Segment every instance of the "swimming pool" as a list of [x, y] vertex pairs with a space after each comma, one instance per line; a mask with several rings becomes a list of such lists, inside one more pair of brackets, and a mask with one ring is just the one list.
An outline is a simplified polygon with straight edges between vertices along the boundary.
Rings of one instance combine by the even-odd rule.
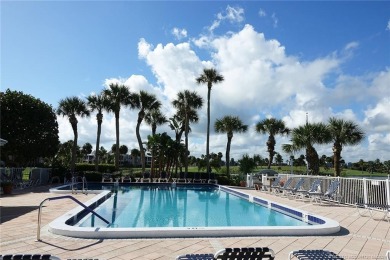
[[[92, 238], [181, 237], [235, 236], [274, 235], [315, 235], [336, 233], [340, 230], [339, 224], [334, 221], [282, 205], [257, 197], [253, 197], [243, 192], [219, 185], [160, 184], [147, 184], [142, 185], [134, 184], [117, 186], [104, 184], [99, 184], [94, 189], [100, 189], [100, 193], [86, 204], [109, 221], [110, 226], [97, 218], [92, 217], [80, 207], [73, 210], [49, 224], [49, 230], [56, 234], [77, 237]], [[52, 192], [64, 192], [64, 187]]]

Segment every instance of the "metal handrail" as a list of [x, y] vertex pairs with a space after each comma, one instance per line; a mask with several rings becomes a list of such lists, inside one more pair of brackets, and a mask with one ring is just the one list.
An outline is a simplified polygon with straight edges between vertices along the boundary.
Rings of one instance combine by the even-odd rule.
[[79, 183], [78, 180], [80, 178], [81, 178], [82, 186], [82, 193], [87, 194], [88, 187], [87, 185], [87, 181], [85, 176], [81, 177], [82, 176], [73, 176], [71, 180], [71, 186], [72, 194], [75, 193], [77, 194], [77, 188], [75, 188], [75, 185]]
[[66, 199], [70, 199], [74, 201], [91, 213], [95, 215], [102, 220], [107, 224], [110, 225], [110, 222], [105, 219], [97, 213], [81, 202], [75, 198], [69, 195], [64, 195], [66, 196], [62, 196], [47, 198], [40, 203], [38, 214], [38, 222], [37, 237], [37, 241], [41, 241], [40, 237], [41, 221], [41, 210], [44, 203], [44, 202], [53, 200]]

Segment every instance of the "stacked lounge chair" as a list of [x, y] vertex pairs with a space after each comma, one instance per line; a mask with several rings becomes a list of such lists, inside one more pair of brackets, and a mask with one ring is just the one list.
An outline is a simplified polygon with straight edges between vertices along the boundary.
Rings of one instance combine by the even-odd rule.
[[199, 172], [195, 172], [194, 174], [193, 183], [205, 183], [205, 179], [202, 179], [201, 177], [201, 173]]
[[146, 171], [145, 173], [144, 171], [142, 178], [141, 177], [141, 182], [145, 182], [150, 183], [151, 181], [151, 176], [150, 172]]
[[160, 177], [158, 178], [158, 182], [168, 182], [169, 180], [168, 175], [167, 177], [167, 173], [166, 171], [162, 171], [160, 174]]
[[182, 183], [180, 182], [186, 183], [187, 181], [187, 179], [184, 172], [180, 172], [179, 175], [179, 176], [176, 181], [178, 183]]
[[200, 259], [204, 260], [225, 259], [243, 260], [248, 259], [275, 259], [275, 254], [273, 250], [266, 247], [247, 247], [249, 248], [243, 247], [245, 248], [228, 248], [222, 249], [218, 251], [214, 254], [186, 254], [177, 256], [176, 260], [196, 260]]

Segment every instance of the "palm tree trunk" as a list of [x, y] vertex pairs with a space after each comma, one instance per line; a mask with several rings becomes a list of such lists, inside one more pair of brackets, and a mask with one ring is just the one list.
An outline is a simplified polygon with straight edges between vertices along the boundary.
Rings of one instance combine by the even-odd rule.
[[335, 142], [333, 148], [334, 162], [334, 175], [338, 177], [341, 173], [340, 164], [341, 154], [342, 148], [340, 144], [336, 143]]
[[100, 112], [97, 116], [97, 122], [98, 126], [97, 131], [97, 137], [95, 151], [95, 168], [96, 172], [98, 172], [99, 160], [99, 149], [100, 145], [101, 127], [103, 115]]
[[119, 168], [119, 111], [115, 113], [116, 127], [116, 143], [115, 160], [115, 168], [118, 172]]
[[226, 149], [226, 160], [227, 176], [229, 180], [230, 178], [230, 152], [231, 142], [233, 135], [229, 136], [229, 133], [228, 135], [228, 139]]
[[206, 149], [206, 155], [207, 171], [209, 174], [209, 179], [210, 177], [210, 169], [209, 152], [209, 144], [210, 126], [210, 105], [211, 89], [211, 85], [209, 82], [208, 89], [207, 107], [207, 132]]
[[188, 170], [188, 126], [189, 122], [188, 121], [188, 116], [186, 112], [185, 121], [185, 153], [184, 157], [185, 156], [184, 160], [185, 166], [185, 176], [187, 176]]
[[315, 149], [314, 147], [310, 146], [306, 148], [306, 158], [308, 162], [308, 168], [311, 174], [314, 175], [318, 175], [319, 173], [319, 161], [318, 154]]
[[77, 119], [76, 122], [70, 123], [72, 124], [72, 128], [74, 133], [74, 138], [72, 150], [71, 168], [71, 171], [72, 175], [74, 174], [76, 158], [76, 154], [77, 144], [78, 137], [77, 124]]
[[143, 148], [142, 142], [140, 134], [140, 126], [143, 119], [141, 111], [140, 111], [138, 115], [138, 118], [136, 128], [136, 135], [139, 146], [140, 151], [141, 155], [141, 159], [142, 171], [143, 174], [145, 171], [145, 152]]
[[273, 135], [270, 135], [266, 144], [267, 144], [269, 156], [268, 169], [270, 169], [273, 161], [274, 153], [275, 139]]

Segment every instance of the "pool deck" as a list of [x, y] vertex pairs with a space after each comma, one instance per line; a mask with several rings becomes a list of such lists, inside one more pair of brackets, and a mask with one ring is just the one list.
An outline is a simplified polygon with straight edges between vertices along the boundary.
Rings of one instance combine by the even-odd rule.
[[[341, 231], [334, 235], [322, 236], [276, 236], [219, 238], [153, 239], [83, 239], [60, 236], [48, 232], [48, 223], [77, 206], [72, 200], [61, 200], [46, 202], [43, 209], [42, 218], [41, 241], [36, 243], [38, 206], [45, 198], [59, 196], [49, 192], [49, 186], [43, 186], [14, 191], [13, 195], [1, 195], [0, 254], [34, 253], [39, 254], [51, 254], [63, 259], [174, 259], [177, 255], [189, 253], [214, 253], [220, 249], [227, 247], [268, 247], [274, 250], [276, 254], [276, 259], [288, 259], [289, 251], [301, 249], [323, 249], [331, 251], [348, 259], [385, 259], [386, 252], [390, 249], [390, 222], [381, 219], [384, 213], [376, 213], [373, 218], [360, 216], [355, 208], [351, 206], [330, 203], [316, 204], [276, 196], [268, 193], [245, 189], [238, 189], [242, 192], [261, 197], [323, 216], [338, 221], [341, 226]], [[92, 198], [94, 194], [77, 194], [72, 196], [84, 202]]]

